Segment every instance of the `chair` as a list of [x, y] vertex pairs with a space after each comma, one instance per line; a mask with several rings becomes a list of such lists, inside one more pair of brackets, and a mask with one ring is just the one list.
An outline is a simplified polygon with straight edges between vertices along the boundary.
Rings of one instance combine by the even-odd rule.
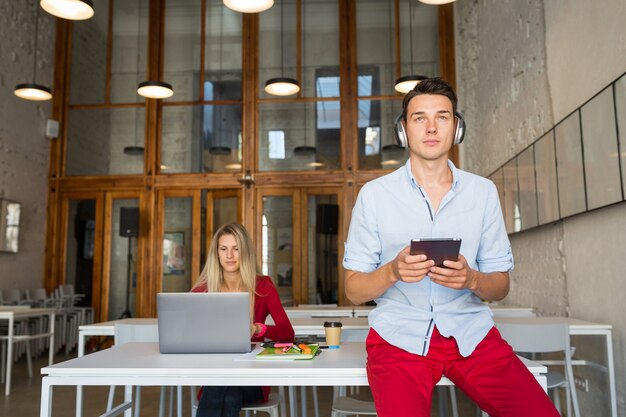
[[361, 416], [370, 415], [375, 416], [377, 415], [374, 403], [375, 402], [359, 400], [351, 397], [343, 396], [339, 396], [333, 400], [331, 411], [331, 417], [339, 417], [347, 415], [356, 415]]
[[[526, 353], [538, 353], [563, 352], [565, 376], [557, 372], [549, 371], [547, 375], [547, 384], [548, 390], [561, 387], [566, 388], [567, 415], [571, 416], [571, 403], [573, 403], [575, 417], [580, 417], [580, 412], [574, 380], [572, 365], [572, 349], [570, 345], [569, 325], [556, 323], [535, 323], [531, 324], [519, 323], [503, 319], [498, 321], [497, 327], [502, 336], [511, 346], [515, 352]], [[553, 390], [552, 399], [561, 414], [559, 394], [557, 390]], [[540, 363], [541, 360], [532, 359]]]
[[[274, 394], [270, 394], [267, 403], [257, 403], [248, 405], [242, 407], [241, 411], [245, 411], [245, 416], [248, 417], [251, 411], [253, 415], [257, 415], [257, 412], [263, 412], [268, 414], [272, 417], [279, 417], [279, 404], [283, 404], [282, 406], [284, 407], [284, 403], [281, 397], [285, 394], [281, 388], [279, 395]], [[192, 417], [195, 417], [197, 412], [198, 402], [197, 397], [194, 396], [194, 400], [192, 404]], [[194, 388], [191, 392], [195, 392]]]
[[[115, 344], [118, 345], [134, 342], [158, 342], [158, 326], [156, 323], [146, 324], [135, 324], [115, 323]], [[107, 416], [115, 410], [123, 406], [128, 406], [128, 403], [123, 403], [114, 409], [113, 406], [115, 390], [115, 386], [110, 386], [109, 395], [107, 405]], [[135, 386], [134, 413], [135, 417], [139, 417], [140, 413], [141, 397], [141, 386]], [[166, 387], [161, 387], [161, 394], [159, 410], [159, 416], [163, 417], [165, 408]], [[178, 385], [177, 390], [178, 397], [177, 408], [177, 413], [178, 417], [182, 417], [182, 387]], [[171, 414], [171, 406], [170, 408], [170, 416]]]

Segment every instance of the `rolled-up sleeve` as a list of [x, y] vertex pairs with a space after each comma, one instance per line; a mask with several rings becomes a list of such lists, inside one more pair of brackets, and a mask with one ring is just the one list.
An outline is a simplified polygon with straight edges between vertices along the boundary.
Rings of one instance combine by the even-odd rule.
[[361, 272], [371, 272], [378, 268], [380, 264], [381, 252], [381, 243], [378, 232], [378, 228], [376, 218], [376, 206], [371, 197], [373, 193], [371, 184], [366, 184], [360, 191], [355, 205], [352, 212], [352, 216], [347, 240], [345, 246], [343, 265], [345, 269]]
[[501, 209], [496, 186], [489, 180], [489, 187], [483, 221], [483, 226], [481, 239], [476, 259], [480, 271], [484, 273], [497, 272], [508, 272], [512, 270], [514, 266], [514, 261]]

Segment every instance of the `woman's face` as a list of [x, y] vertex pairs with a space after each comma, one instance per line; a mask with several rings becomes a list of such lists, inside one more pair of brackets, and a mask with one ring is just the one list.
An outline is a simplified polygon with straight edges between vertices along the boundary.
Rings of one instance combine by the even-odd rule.
[[218, 251], [219, 261], [221, 266], [225, 272], [237, 272], [240, 268], [239, 250], [234, 235], [227, 234], [220, 237], [218, 241]]

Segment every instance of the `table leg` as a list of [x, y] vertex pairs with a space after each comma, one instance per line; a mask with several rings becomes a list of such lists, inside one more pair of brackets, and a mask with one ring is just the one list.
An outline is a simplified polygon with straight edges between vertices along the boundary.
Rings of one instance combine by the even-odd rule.
[[[131, 385], [127, 385], [125, 386], [124, 395], [124, 402], [126, 403], [131, 402], [132, 404], [132, 392], [133, 386]], [[132, 417], [132, 414], [133, 408], [131, 407], [125, 411], [124, 416], [127, 417]]]
[[612, 331], [606, 331], [607, 357], [608, 366], [609, 386], [610, 391], [611, 413], [612, 417], [618, 417], [617, 410], [616, 387], [615, 379], [614, 364], [613, 350], [612, 343]]
[[[82, 417], [82, 410], [83, 388], [79, 384], [76, 388], [76, 417]], [[85, 336], [83, 332], [79, 330], [78, 343], [78, 357], [84, 356], [85, 346], [84, 348], [85, 342]]]
[[11, 378], [13, 359], [13, 348], [14, 326], [14, 320], [11, 316], [9, 319], [8, 327], [7, 350], [6, 365], [5, 392], [5, 396], [10, 396]]
[[41, 401], [40, 406], [40, 417], [51, 417], [52, 413], [52, 387], [49, 382], [47, 377], [43, 377], [42, 380]]

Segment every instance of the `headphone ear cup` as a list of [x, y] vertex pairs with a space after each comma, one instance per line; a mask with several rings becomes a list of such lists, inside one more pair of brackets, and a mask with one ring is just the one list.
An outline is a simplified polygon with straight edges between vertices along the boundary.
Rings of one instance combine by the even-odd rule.
[[408, 145], [408, 140], [404, 126], [402, 122], [402, 113], [395, 118], [394, 124], [394, 133], [397, 144], [399, 147], [406, 148]]
[[465, 122], [463, 117], [461, 113], [457, 111], [455, 114], [456, 122], [457, 120], [456, 127], [454, 140], [454, 144], [457, 145], [463, 142], [465, 131]]

